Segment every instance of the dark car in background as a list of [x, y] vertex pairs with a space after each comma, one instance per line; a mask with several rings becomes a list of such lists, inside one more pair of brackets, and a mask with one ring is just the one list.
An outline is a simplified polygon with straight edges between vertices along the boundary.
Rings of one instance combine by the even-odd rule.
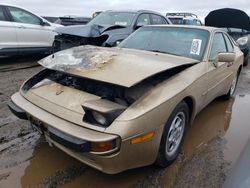
[[91, 17], [87, 17], [71, 16], [62, 16], [64, 17], [59, 17], [55, 22], [55, 23], [60, 24], [65, 26], [78, 25], [86, 25], [91, 19]]
[[237, 42], [241, 50], [244, 54], [244, 66], [248, 65], [250, 46], [250, 19], [248, 15], [243, 11], [237, 9], [225, 8], [224, 9], [220, 9], [212, 11], [206, 16], [205, 20], [205, 24], [206, 26], [210, 26], [222, 28], [227, 31], [230, 36]]
[[167, 18], [160, 14], [156, 12], [144, 10], [140, 10], [138, 11], [108, 11], [102, 12], [97, 16], [92, 19], [87, 25], [79, 26], [70, 26], [58, 29], [55, 31], [59, 34], [55, 38], [53, 48], [54, 52], [69, 48], [76, 46], [85, 45], [92, 45], [110, 47], [115, 46], [119, 43], [126, 38], [138, 28], [144, 25], [150, 25], [169, 24], [171, 23]]
[[69, 15], [69, 16], [56, 17], [48, 16], [41, 16], [45, 19], [51, 22], [52, 23], [54, 23], [59, 24], [64, 26], [77, 25], [85, 25], [92, 19], [91, 17], [87, 17], [73, 16]]
[[199, 20], [198, 16], [192, 13], [167, 13], [166, 16], [173, 24], [180, 25], [202, 25], [202, 23], [200, 19]]

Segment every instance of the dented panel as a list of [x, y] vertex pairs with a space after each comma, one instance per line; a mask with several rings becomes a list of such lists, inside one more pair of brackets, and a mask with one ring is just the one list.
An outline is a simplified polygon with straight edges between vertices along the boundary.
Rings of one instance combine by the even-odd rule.
[[71, 74], [87, 78], [100, 81], [114, 84], [126, 87], [130, 87], [137, 84], [143, 80], [156, 74], [167, 70], [176, 67], [188, 64], [192, 64], [197, 63], [197, 60], [165, 54], [143, 51], [128, 49], [112, 48], [108, 48], [89, 46], [81, 46], [59, 52], [52, 55], [40, 61], [39, 64], [49, 69], [61, 71]]

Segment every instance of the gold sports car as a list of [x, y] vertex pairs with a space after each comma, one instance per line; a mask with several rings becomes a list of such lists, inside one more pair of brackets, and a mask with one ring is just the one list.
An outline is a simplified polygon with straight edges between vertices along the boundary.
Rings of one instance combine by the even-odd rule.
[[228, 34], [217, 28], [189, 26], [158, 26], [144, 26], [114, 48], [108, 48], [89, 46], [80, 46], [56, 53], [43, 59], [39, 63], [45, 68], [40, 72], [29, 79], [23, 84], [20, 90], [12, 96], [9, 106], [13, 113], [20, 118], [29, 120], [33, 126], [45, 136], [47, 141], [75, 158], [92, 167], [109, 174], [118, 173], [128, 169], [149, 165], [155, 163], [163, 167], [170, 165], [176, 158], [180, 150], [185, 132], [197, 114], [201, 110], [215, 98], [221, 96], [228, 99], [234, 95], [235, 90], [243, 62], [243, 55], [236, 43]]

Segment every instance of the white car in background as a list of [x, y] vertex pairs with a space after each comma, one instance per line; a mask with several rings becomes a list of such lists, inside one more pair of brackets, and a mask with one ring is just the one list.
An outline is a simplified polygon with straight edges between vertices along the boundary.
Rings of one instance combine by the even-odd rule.
[[57, 27], [62, 25], [53, 24], [39, 16], [36, 15], [22, 8], [16, 6], [5, 4], [0, 3], [0, 56], [7, 56], [24, 54], [39, 53], [50, 53], [56, 33], [54, 30]]

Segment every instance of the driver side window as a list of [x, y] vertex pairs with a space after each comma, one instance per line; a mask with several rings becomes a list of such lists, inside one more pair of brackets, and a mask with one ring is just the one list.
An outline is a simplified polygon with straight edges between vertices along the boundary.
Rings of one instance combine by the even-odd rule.
[[209, 60], [211, 61], [215, 60], [218, 54], [219, 53], [223, 52], [227, 52], [227, 50], [224, 38], [222, 34], [223, 33], [215, 33], [212, 44], [211, 48], [210, 57], [209, 55]]
[[39, 25], [41, 24], [41, 20], [37, 17], [26, 11], [18, 8], [12, 7], [8, 7], [10, 13], [12, 17], [14, 22], [30, 24]]
[[143, 14], [139, 15], [139, 16], [137, 20], [137, 25], [150, 25], [150, 15], [148, 14]]
[[4, 12], [3, 7], [0, 6], [0, 21], [6, 21], [6, 18]]

